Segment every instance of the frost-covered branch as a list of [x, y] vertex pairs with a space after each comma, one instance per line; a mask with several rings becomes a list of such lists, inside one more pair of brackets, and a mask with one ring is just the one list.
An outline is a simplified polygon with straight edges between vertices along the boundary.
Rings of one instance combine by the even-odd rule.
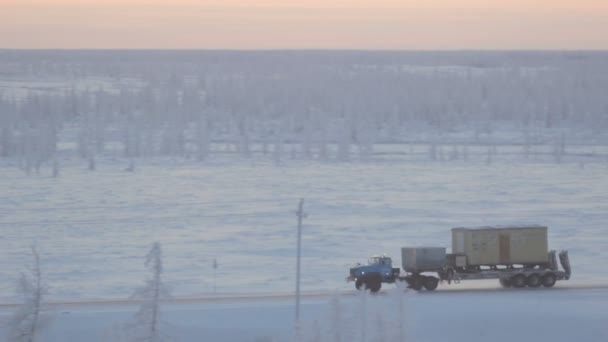
[[144, 286], [136, 290], [132, 296], [132, 298], [143, 300], [139, 309], [135, 316], [135, 321], [133, 325], [135, 332], [135, 341], [157, 342], [165, 341], [166, 337], [161, 330], [161, 312], [160, 308], [161, 300], [170, 297], [169, 292], [163, 282], [161, 276], [163, 271], [162, 258], [162, 251], [160, 243], [156, 241], [146, 256], [145, 266], [151, 271], [152, 277], [146, 281]]
[[48, 293], [48, 287], [45, 282], [41, 271], [39, 254], [36, 248], [32, 246], [33, 264], [30, 270], [29, 274], [22, 273], [18, 283], [18, 290], [23, 297], [23, 303], [18, 307], [8, 323], [9, 327], [9, 333], [8, 340], [16, 342], [32, 342], [36, 340], [47, 318], [44, 312], [44, 298]]

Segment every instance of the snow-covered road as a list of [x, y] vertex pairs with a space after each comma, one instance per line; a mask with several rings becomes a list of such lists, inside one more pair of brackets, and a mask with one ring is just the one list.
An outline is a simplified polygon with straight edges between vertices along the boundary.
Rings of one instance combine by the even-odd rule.
[[[565, 286], [552, 289], [501, 290], [491, 287], [478, 288], [463, 286], [442, 289], [433, 293], [405, 291], [391, 287], [374, 296], [352, 291], [337, 294], [311, 293], [303, 297], [301, 310], [302, 334], [305, 341], [335, 341], [338, 337], [343, 341], [460, 341], [568, 341], [587, 342], [604, 341], [608, 339], [608, 287], [569, 287]], [[293, 339], [294, 308], [293, 297], [282, 295], [256, 296], [245, 297], [183, 300], [163, 305], [163, 317], [167, 334], [177, 341], [212, 341], [216, 342], [241, 341], [289, 341]], [[97, 303], [84, 305], [55, 305], [52, 310], [53, 319], [44, 336], [43, 341], [118, 341], [125, 336], [123, 326], [134, 314], [136, 307], [133, 303]], [[5, 318], [12, 308], [6, 306], [0, 309], [0, 318]]]

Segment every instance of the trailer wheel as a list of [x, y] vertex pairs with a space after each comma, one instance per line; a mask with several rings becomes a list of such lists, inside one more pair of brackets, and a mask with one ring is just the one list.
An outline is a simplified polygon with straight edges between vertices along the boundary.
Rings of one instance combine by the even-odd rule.
[[499, 281], [500, 285], [504, 288], [511, 288], [512, 286], [511, 280], [508, 278], [500, 278]]
[[510, 278], [511, 283], [514, 288], [522, 288], [526, 286], [526, 277], [522, 274], [518, 274]]
[[425, 289], [431, 291], [435, 290], [438, 286], [439, 281], [436, 277], [428, 276], [424, 278], [424, 283], [423, 285]]
[[526, 284], [528, 287], [535, 288], [540, 286], [542, 282], [540, 276], [537, 274], [533, 273], [528, 276], [526, 280]]
[[362, 279], [358, 278], [355, 281], [355, 286], [357, 290], [361, 290], [364, 289], [364, 283]]
[[542, 278], [542, 285], [545, 287], [553, 287], [555, 284], [557, 279], [556, 278], [555, 274], [551, 273], [546, 273]]

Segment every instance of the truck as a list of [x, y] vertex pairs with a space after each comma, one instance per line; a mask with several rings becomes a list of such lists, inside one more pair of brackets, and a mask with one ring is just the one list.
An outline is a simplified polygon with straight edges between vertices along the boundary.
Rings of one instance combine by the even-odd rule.
[[[452, 228], [452, 242], [451, 253], [447, 253], [447, 247], [401, 247], [401, 268], [393, 267], [391, 257], [384, 255], [375, 255], [370, 258], [367, 265], [358, 265], [350, 269], [346, 281], [354, 281], [356, 289], [377, 292], [381, 289], [383, 283], [405, 282], [408, 288], [418, 291], [424, 289], [431, 291], [435, 290], [440, 282], [457, 283], [463, 280], [497, 279], [504, 288], [542, 287], [551, 288], [559, 281], [571, 279], [571, 269], [568, 251], [564, 250], [558, 253], [548, 249], [548, 227], [539, 225], [503, 226], [465, 228], [463, 227]], [[563, 269], [559, 269], [558, 259]]]

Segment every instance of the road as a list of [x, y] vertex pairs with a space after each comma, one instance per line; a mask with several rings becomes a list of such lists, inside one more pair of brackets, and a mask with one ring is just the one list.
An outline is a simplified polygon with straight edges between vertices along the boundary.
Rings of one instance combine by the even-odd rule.
[[[350, 341], [447, 341], [564, 341], [591, 342], [608, 340], [608, 286], [577, 285], [545, 289], [502, 290], [494, 287], [474, 288], [461, 286], [443, 287], [434, 292], [401, 291], [394, 288], [387, 289], [376, 295], [367, 295], [354, 291], [305, 293], [302, 298], [301, 330], [305, 340], [312, 340], [316, 337], [325, 338], [319, 341], [334, 341], [337, 334]], [[287, 294], [258, 294], [175, 299], [162, 305], [163, 330], [176, 341], [252, 342], [269, 341], [289, 341], [293, 339], [294, 296]], [[132, 319], [138, 303], [127, 301], [84, 302], [58, 303], [51, 306], [52, 319], [43, 334], [43, 341], [119, 341], [127, 335], [124, 325]], [[0, 310], [0, 319], [4, 318], [15, 308], [5, 305]], [[1, 336], [5, 336], [5, 331], [0, 331]]]

